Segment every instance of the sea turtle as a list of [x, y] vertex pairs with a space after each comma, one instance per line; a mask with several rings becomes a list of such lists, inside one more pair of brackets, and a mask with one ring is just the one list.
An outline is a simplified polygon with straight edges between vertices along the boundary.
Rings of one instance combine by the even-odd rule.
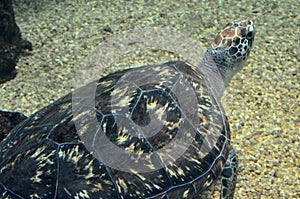
[[237, 157], [230, 143], [230, 133], [229, 124], [219, 99], [223, 89], [219, 84], [227, 84], [235, 73], [244, 65], [252, 47], [254, 38], [254, 26], [251, 20], [231, 22], [223, 28], [207, 50], [202, 62], [197, 67], [183, 61], [174, 61], [162, 64], [142, 66], [112, 73], [72, 92], [37, 112], [14, 128], [0, 144], [0, 198], [125, 198], [171, 199], [198, 197], [217, 180], [221, 178], [221, 189], [220, 198], [233, 198], [236, 180], [237, 164]]

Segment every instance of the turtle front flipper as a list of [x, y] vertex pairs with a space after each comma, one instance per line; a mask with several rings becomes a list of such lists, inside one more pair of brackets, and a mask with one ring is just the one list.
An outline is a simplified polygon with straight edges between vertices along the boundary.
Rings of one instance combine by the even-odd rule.
[[224, 168], [221, 175], [221, 192], [220, 199], [232, 199], [234, 195], [235, 185], [236, 187], [237, 174], [238, 162], [238, 158], [232, 146], [230, 146], [230, 148], [229, 155]]
[[6, 138], [10, 131], [18, 124], [22, 121], [26, 119], [27, 117], [21, 113], [17, 112], [12, 112], [0, 110], [0, 142], [5, 138]]

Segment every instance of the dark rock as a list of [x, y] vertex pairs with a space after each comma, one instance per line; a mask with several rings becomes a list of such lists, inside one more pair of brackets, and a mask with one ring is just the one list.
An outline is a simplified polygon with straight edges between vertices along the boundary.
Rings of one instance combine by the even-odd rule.
[[19, 54], [21, 53], [22, 49], [27, 49], [31, 50], [32, 46], [30, 42], [22, 40], [20, 31], [15, 21], [13, 9], [12, 4], [12, 0], [1, 0], [0, 3], [0, 84], [12, 78], [16, 75], [15, 67], [17, 60]]
[[18, 124], [27, 118], [26, 116], [18, 112], [12, 112], [4, 111], [0, 110], [0, 142], [7, 136], [11, 129], [12, 129]]

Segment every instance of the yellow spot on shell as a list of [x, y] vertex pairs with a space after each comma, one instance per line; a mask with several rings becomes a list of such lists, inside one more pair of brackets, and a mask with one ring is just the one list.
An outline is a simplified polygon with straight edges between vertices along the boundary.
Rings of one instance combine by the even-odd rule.
[[121, 193], [123, 190], [125, 194], [126, 193], [128, 192], [128, 188], [124, 180], [119, 178], [117, 181], [119, 182], [117, 183], [118, 191]]
[[189, 189], [188, 189], [184, 191], [183, 198], [187, 198], [189, 191]]
[[129, 136], [125, 134], [126, 135], [119, 135], [117, 138], [117, 140], [118, 144], [122, 144], [126, 142], [128, 140]]
[[89, 199], [90, 198], [87, 191], [85, 190], [80, 191], [78, 194], [77, 192], [74, 198], [77, 199]]

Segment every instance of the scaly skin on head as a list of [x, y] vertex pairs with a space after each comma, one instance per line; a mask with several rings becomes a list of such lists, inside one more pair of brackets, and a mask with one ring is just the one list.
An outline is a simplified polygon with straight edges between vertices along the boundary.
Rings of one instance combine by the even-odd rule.
[[226, 25], [219, 33], [212, 43], [210, 48], [208, 48], [204, 58], [200, 66], [201, 71], [204, 73], [211, 82], [215, 88], [220, 98], [225, 88], [228, 84], [234, 75], [244, 66], [252, 48], [255, 34], [254, 25], [251, 20], [246, 20], [244, 21], [234, 21]]

